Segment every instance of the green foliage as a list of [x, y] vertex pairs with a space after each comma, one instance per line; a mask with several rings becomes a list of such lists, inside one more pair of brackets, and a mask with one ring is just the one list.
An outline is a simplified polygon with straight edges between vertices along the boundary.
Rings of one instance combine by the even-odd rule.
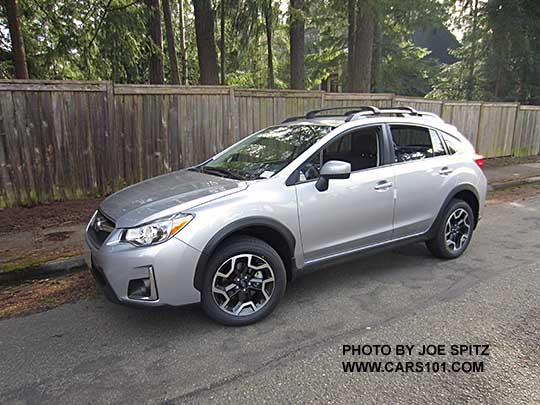
[[[522, 102], [540, 103], [540, 3], [536, 0], [517, 0], [511, 3], [504, 0], [307, 0], [301, 16], [305, 22], [305, 55], [306, 87], [315, 90], [327, 76], [337, 74], [342, 82], [346, 78], [349, 7], [352, 3], [358, 12], [363, 12], [368, 8], [374, 12], [376, 29], [372, 71], [372, 91], [442, 98], [465, 99], [518, 100]], [[144, 83], [148, 81], [149, 56], [155, 51], [149, 39], [147, 6], [143, 0], [19, 0], [30, 77], [38, 79], [111, 80], [122, 83]], [[273, 62], [276, 88], [287, 88], [289, 81], [289, 20], [288, 3], [280, 0], [214, 0], [216, 38], [219, 45], [220, 29], [220, 4], [225, 3], [225, 61], [226, 83], [235, 86], [261, 88], [267, 85], [267, 48], [263, 9], [269, 4], [272, 9]], [[458, 60], [450, 65], [444, 65], [412, 41], [414, 32], [445, 26], [463, 34], [459, 48], [450, 52]], [[197, 84], [199, 75], [192, 0], [171, 0], [172, 16], [178, 50], [180, 17], [177, 4], [182, 1], [184, 12], [188, 78], [189, 84]], [[0, 29], [0, 77], [9, 78], [12, 72], [9, 33]], [[0, 23], [6, 27], [6, 17], [1, 8]], [[166, 75], [170, 68], [164, 51]]]
[[317, 89], [322, 81], [331, 74], [343, 71], [347, 56], [347, 10], [345, 1], [331, 0], [318, 0], [309, 2], [307, 10], [306, 29], [306, 60], [305, 64], [306, 68], [306, 85], [308, 89]]
[[491, 0], [485, 5], [487, 24], [489, 28], [488, 45], [490, 50], [487, 54], [486, 65], [487, 86], [494, 99], [517, 100], [526, 103], [540, 103], [540, 84], [537, 80], [540, 76], [540, 20], [540, 2], [533, 0], [516, 0], [511, 3], [499, 0]]
[[389, 15], [383, 22], [383, 31], [382, 36], [379, 66], [380, 72], [375, 69], [376, 73], [373, 78], [373, 91], [380, 92], [393, 92], [401, 95], [416, 96], [423, 96], [431, 90], [433, 78], [439, 74], [441, 68], [438, 61], [427, 58], [429, 51], [415, 45], [412, 41], [412, 29], [405, 26]]
[[[429, 96], [440, 98], [507, 101], [519, 101], [525, 103], [540, 103], [540, 85], [537, 80], [540, 75], [540, 27], [538, 23], [540, 16], [540, 2], [532, 0], [517, 0], [510, 3], [502, 0], [493, 0], [476, 2], [469, 0], [455, 0], [451, 2], [454, 10], [453, 24], [464, 33], [461, 46], [453, 53], [459, 61], [444, 68]], [[476, 17], [474, 11], [475, 3], [478, 7]]]
[[[20, 2], [21, 18], [30, 77], [44, 79], [107, 80], [114, 80], [118, 82], [144, 82], [147, 52], [146, 17], [144, 7], [130, 0], [109, 0], [105, 2], [97, 2], [93, 0], [27, 0]], [[3, 41], [1, 47], [9, 49]]]
[[[227, 2], [226, 29], [226, 84], [234, 86], [257, 88], [265, 87], [267, 83], [267, 52], [265, 28], [262, 8], [264, 5], [264, 1], [248, 0], [222, 0]], [[275, 84], [277, 88], [287, 88], [289, 81], [289, 65], [288, 54], [289, 50], [288, 27], [286, 23], [284, 14], [280, 10], [278, 1], [271, 1], [273, 21], [272, 19], [273, 34], [272, 42], [273, 48], [273, 60], [275, 76]], [[216, 24], [216, 38], [220, 35], [218, 28], [219, 24]], [[220, 17], [218, 12], [215, 17]]]
[[[379, 30], [376, 34], [376, 46], [381, 48], [374, 50], [372, 89], [378, 92], [393, 92], [405, 95], [423, 95], [430, 91], [433, 78], [440, 70], [438, 62], [426, 59], [427, 51], [414, 45], [412, 38], [414, 32], [438, 24], [446, 17], [445, 9], [440, 3], [426, 0], [385, 0], [374, 2], [357, 1], [356, 6], [361, 13], [365, 6], [374, 7]], [[330, 74], [338, 73], [343, 81], [346, 73], [349, 1], [339, 0], [316, 0], [309, 3], [306, 37], [306, 71], [308, 88], [317, 88]]]

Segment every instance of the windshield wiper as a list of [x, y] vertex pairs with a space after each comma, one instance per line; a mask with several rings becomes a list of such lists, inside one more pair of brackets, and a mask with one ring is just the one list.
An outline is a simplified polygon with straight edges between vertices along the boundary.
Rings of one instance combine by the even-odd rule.
[[218, 167], [213, 167], [203, 166], [201, 169], [202, 172], [215, 175], [222, 177], [230, 178], [238, 180], [246, 180], [242, 176], [227, 169]]

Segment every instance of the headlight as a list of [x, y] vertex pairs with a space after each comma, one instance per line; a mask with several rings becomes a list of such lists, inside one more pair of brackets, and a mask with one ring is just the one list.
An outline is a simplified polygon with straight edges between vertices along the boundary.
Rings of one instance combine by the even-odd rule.
[[138, 246], [146, 246], [161, 243], [171, 238], [189, 223], [193, 219], [193, 215], [185, 214], [180, 214], [167, 219], [161, 219], [151, 223], [135, 228], [127, 229], [123, 236], [124, 240]]

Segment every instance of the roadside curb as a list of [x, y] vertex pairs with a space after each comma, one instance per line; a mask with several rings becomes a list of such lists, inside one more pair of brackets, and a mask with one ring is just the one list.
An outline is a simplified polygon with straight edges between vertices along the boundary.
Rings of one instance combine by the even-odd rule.
[[540, 183], [540, 176], [533, 176], [535, 177], [521, 178], [514, 180], [502, 182], [494, 183], [488, 185], [488, 191], [494, 191], [514, 187], [529, 184]]
[[10, 271], [0, 270], [0, 284], [7, 284], [17, 282], [21, 282], [29, 280], [45, 278], [49, 276], [58, 276], [82, 270], [86, 266], [85, 264], [84, 255], [66, 258], [62, 258], [38, 265], [18, 270], [14, 270]]

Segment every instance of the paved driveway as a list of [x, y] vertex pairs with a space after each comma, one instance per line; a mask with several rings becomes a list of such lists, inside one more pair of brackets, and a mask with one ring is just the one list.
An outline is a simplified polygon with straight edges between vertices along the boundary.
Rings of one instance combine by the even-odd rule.
[[[74, 303], [47, 312], [0, 322], [0, 402], [47, 402], [51, 403], [102, 402], [156, 402], [265, 401], [270, 403], [348, 401], [359, 403], [382, 402], [513, 402], [540, 403], [540, 302], [540, 198], [532, 198], [521, 204], [509, 203], [488, 207], [467, 254], [458, 260], [445, 262], [432, 258], [421, 243], [300, 277], [289, 289], [283, 302], [271, 317], [259, 324], [242, 328], [226, 328], [208, 321], [197, 306], [157, 312], [130, 309], [110, 304], [102, 299]], [[342, 360], [363, 360], [342, 355], [342, 344], [390, 344], [490, 344], [490, 355], [484, 358], [484, 373], [343, 373]], [[404, 358], [370, 356], [370, 360], [399, 361]], [[457, 358], [447, 356], [441, 360], [453, 361]]]

